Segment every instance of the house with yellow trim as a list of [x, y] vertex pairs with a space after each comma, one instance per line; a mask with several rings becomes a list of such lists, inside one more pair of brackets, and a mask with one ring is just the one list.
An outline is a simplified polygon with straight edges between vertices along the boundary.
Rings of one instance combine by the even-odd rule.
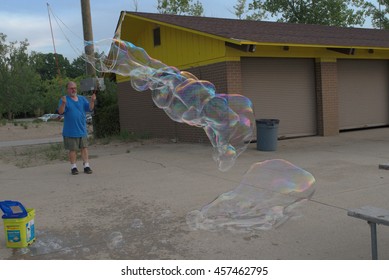
[[[194, 74], [198, 79], [210, 81], [216, 88], [216, 93], [239, 94], [246, 96], [253, 102], [255, 119], [279, 119], [278, 137], [283, 138], [315, 135], [328, 136], [337, 135], [339, 131], [359, 128], [388, 126], [389, 122], [389, 31], [373, 29], [332, 27], [328, 26], [242, 20], [133, 12], [122, 12], [118, 26], [120, 38], [141, 47], [152, 57], [168, 65]], [[181, 141], [201, 142], [209, 141], [203, 129], [172, 121], [163, 111], [154, 105], [149, 92], [137, 92], [132, 88], [128, 77], [117, 76], [119, 105], [121, 129], [138, 133], [148, 133], [155, 137], [164, 137]]]

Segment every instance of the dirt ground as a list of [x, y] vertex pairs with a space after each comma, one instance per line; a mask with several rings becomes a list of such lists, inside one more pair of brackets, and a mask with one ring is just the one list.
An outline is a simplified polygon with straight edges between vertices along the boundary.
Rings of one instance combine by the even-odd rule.
[[13, 141], [31, 139], [40, 139], [47, 138], [62, 137], [62, 127], [63, 123], [59, 122], [44, 122], [36, 123], [29, 120], [27, 121], [22, 121], [8, 122], [4, 125], [0, 125], [0, 141]]
[[[68, 161], [67, 153], [63, 148], [62, 141], [52, 144], [40, 144], [36, 145], [0, 147], [0, 161], [6, 164], [14, 165], [20, 168], [45, 165], [46, 164], [64, 161]], [[0, 125], [0, 142], [5, 142], [36, 139], [60, 139], [62, 136], [62, 131], [63, 123], [59, 122], [44, 122], [38, 123], [30, 121], [19, 121], [17, 122], [8, 122], [4, 125]], [[148, 141], [136, 142], [128, 142], [116, 139], [115, 138], [94, 140], [93, 137], [90, 137], [90, 146], [89, 151], [91, 160], [99, 156], [112, 155], [131, 152], [132, 148], [139, 145], [143, 145]], [[91, 136], [93, 132], [93, 127], [89, 125], [89, 131]]]

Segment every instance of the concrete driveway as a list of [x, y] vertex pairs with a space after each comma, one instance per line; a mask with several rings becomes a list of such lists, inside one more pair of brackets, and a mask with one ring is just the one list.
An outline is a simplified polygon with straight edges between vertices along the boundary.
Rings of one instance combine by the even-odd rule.
[[[26, 249], [5, 249], [4, 231], [0, 231], [0, 259], [208, 259], [312, 259], [317, 260], [370, 259], [370, 231], [366, 222], [347, 216], [347, 209], [368, 205], [389, 209], [389, 171], [378, 168], [379, 164], [389, 162], [389, 128], [383, 128], [343, 133], [335, 137], [309, 137], [279, 141], [277, 152], [257, 152], [255, 144], [251, 144], [247, 151], [240, 156], [231, 170], [225, 173], [218, 170], [211, 157], [211, 146], [199, 144], [177, 144], [127, 145], [122, 154], [100, 156], [92, 160], [93, 174], [70, 175], [68, 163], [55, 164], [21, 169], [4, 163], [0, 163], [0, 200], [18, 200], [27, 207], [36, 209], [36, 242]], [[209, 203], [219, 195], [236, 187], [251, 164], [269, 159], [284, 159], [312, 173], [316, 179], [316, 191], [312, 199], [300, 205], [300, 218], [291, 219], [276, 229], [239, 233], [226, 230], [215, 232], [200, 230], [190, 230], [185, 219], [187, 213]], [[389, 227], [378, 226], [378, 258], [389, 259]]]

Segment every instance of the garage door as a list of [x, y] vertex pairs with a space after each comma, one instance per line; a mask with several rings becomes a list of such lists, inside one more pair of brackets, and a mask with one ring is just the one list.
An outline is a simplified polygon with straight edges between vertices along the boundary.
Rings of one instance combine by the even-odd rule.
[[388, 75], [388, 64], [386, 61], [356, 60], [338, 60], [338, 83], [339, 105], [339, 117], [340, 129], [346, 129], [379, 126], [389, 124]]
[[252, 100], [256, 119], [266, 118], [275, 119], [280, 119], [278, 134], [279, 138], [312, 135], [317, 135], [316, 118], [316, 99], [315, 92], [314, 61], [311, 59], [292, 59], [270, 58], [241, 58], [242, 70], [243, 93]]

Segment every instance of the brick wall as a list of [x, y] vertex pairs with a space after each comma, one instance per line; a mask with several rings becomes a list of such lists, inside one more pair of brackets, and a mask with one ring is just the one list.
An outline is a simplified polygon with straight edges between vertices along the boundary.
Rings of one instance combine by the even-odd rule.
[[216, 89], [216, 93], [227, 93], [228, 88], [227, 85], [227, 63], [225, 62], [221, 62], [223, 63], [218, 63], [210, 65], [198, 67], [191, 68], [185, 70], [195, 75], [198, 79], [203, 80], [209, 81], [209, 82], [213, 83]]
[[230, 94], [243, 94], [242, 78], [241, 69], [241, 64], [240, 60], [235, 62], [226, 62], [226, 66], [227, 86], [227, 92]]
[[121, 131], [125, 130], [139, 134], [149, 134], [153, 137], [164, 138], [175, 138], [175, 129], [174, 122], [166, 115], [164, 111], [155, 106], [152, 100], [150, 91], [138, 92], [133, 89], [130, 82], [118, 83], [118, 94], [119, 110]]
[[315, 62], [316, 85], [317, 107], [317, 120], [318, 134], [323, 136], [339, 135], [339, 110], [338, 103], [337, 80], [337, 62]]
[[[170, 119], [163, 110], [155, 106], [152, 100], [150, 91], [138, 92], [133, 89], [130, 82], [118, 83], [118, 97], [121, 129], [140, 134], [148, 133], [153, 137], [175, 139], [181, 142], [209, 143], [209, 139], [202, 128], [190, 126], [184, 123], [179, 123]], [[232, 80], [228, 85], [227, 74], [227, 66], [231, 68], [238, 68], [235, 63], [226, 63], [224, 62], [185, 70], [193, 74], [200, 80], [206, 80], [214, 84], [216, 88], [216, 93], [226, 93], [232, 91], [231, 93], [238, 93], [234, 91], [241, 91], [240, 81], [236, 86]], [[238, 69], [236, 69], [232, 77], [235, 79], [240, 76], [240, 63]]]

